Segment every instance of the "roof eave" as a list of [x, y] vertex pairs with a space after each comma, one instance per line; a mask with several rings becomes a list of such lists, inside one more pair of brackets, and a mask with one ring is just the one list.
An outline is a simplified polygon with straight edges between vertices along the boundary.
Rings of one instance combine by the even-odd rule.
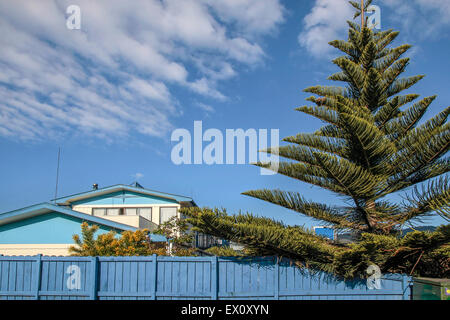
[[69, 205], [74, 202], [90, 198], [94, 196], [102, 195], [118, 191], [125, 190], [159, 197], [177, 201], [178, 203], [185, 202], [193, 202], [192, 198], [176, 195], [169, 194], [143, 188], [138, 188], [130, 186], [124, 185], [115, 185], [113, 186], [107, 187], [97, 190], [92, 190], [87, 192], [76, 194], [70, 196], [54, 199], [53, 201], [59, 205]]
[[51, 212], [58, 212], [69, 216], [78, 218], [82, 220], [87, 221], [109, 227], [113, 229], [121, 230], [126, 231], [135, 231], [139, 229], [137, 228], [123, 224], [119, 223], [109, 220], [68, 209], [48, 203], [43, 203], [28, 207], [0, 214], [0, 225], [6, 224]]

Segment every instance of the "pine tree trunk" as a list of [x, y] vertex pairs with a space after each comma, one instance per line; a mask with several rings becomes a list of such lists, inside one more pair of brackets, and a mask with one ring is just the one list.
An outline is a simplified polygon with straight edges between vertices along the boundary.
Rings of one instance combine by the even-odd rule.
[[370, 214], [374, 209], [375, 211], [375, 201], [371, 200], [367, 200], [369, 201], [366, 201], [365, 209], [366, 219], [369, 229], [371, 230], [375, 229], [374, 226], [375, 223], [371, 217]]

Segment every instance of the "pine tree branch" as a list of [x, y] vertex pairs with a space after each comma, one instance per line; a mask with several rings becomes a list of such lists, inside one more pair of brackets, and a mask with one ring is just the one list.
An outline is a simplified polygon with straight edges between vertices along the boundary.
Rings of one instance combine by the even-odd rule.
[[354, 227], [354, 224], [349, 221], [341, 214], [339, 209], [330, 207], [323, 204], [305, 200], [300, 194], [293, 192], [288, 192], [277, 190], [270, 190], [264, 189], [262, 190], [256, 190], [244, 192], [242, 194], [263, 200], [295, 211], [315, 219], [318, 220], [327, 222], [333, 225], [337, 228], [344, 229]]

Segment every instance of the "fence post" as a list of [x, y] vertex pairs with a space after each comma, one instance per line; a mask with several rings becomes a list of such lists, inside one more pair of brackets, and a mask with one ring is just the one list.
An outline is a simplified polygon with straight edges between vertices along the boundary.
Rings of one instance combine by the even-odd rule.
[[153, 267], [153, 271], [151, 275], [151, 285], [152, 299], [155, 300], [156, 300], [157, 282], [157, 256], [158, 255], [154, 254], [152, 256], [153, 261], [152, 262]]
[[211, 256], [211, 270], [212, 274], [211, 279], [211, 296], [212, 300], [218, 300], [218, 258], [217, 256], [213, 256], [212, 258]]
[[97, 297], [98, 283], [98, 257], [91, 257], [91, 280], [90, 278], [91, 283], [90, 300], [96, 300], [98, 296]]
[[275, 274], [275, 281], [274, 285], [275, 287], [274, 298], [275, 300], [279, 300], [279, 264], [278, 257], [276, 257]]
[[41, 283], [41, 272], [42, 264], [41, 260], [42, 254], [38, 254], [36, 257], [36, 270], [35, 277], [36, 275], [35, 284], [35, 291], [34, 300], [39, 300], [39, 294]]

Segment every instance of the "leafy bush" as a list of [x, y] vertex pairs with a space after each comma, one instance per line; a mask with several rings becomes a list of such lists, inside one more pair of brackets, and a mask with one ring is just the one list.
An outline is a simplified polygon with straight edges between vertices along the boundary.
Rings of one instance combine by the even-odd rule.
[[230, 247], [226, 246], [214, 246], [205, 250], [206, 252], [216, 256], [222, 256], [226, 257], [235, 256], [242, 256], [245, 254], [241, 252], [235, 250]]
[[175, 246], [170, 254], [168, 251], [168, 246], [166, 242], [151, 242], [148, 229], [138, 230], [134, 232], [128, 231], [124, 231], [119, 235], [113, 231], [103, 234], [95, 235], [99, 228], [97, 225], [90, 226], [84, 221], [81, 226], [82, 232], [82, 236], [74, 235], [73, 239], [76, 245], [68, 248], [72, 256], [147, 256], [155, 254], [165, 256], [169, 255], [184, 256], [194, 255], [194, 249]]

